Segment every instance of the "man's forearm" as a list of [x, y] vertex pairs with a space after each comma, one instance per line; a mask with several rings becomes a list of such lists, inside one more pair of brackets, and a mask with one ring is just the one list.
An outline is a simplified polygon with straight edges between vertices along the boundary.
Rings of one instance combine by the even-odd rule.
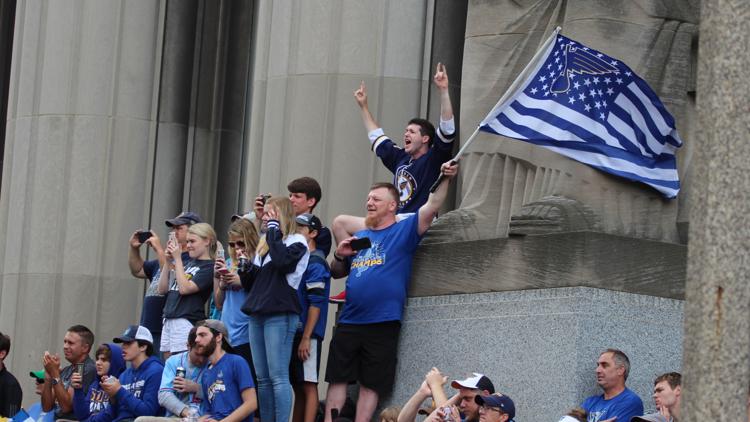
[[454, 114], [452, 104], [450, 97], [449, 88], [443, 89], [440, 90], [441, 114], [441, 118], [443, 121], [447, 121], [453, 118]]
[[160, 406], [164, 408], [171, 413], [177, 416], [181, 416], [182, 411], [188, 406], [175, 396], [173, 392], [169, 391], [159, 391], [158, 396], [158, 401]]
[[41, 398], [42, 408], [43, 411], [48, 412], [52, 410], [54, 406], [54, 400], [55, 402], [54, 393], [52, 387], [48, 379], [47, 380], [42, 390]]
[[349, 272], [349, 267], [346, 265], [348, 260], [340, 261], [336, 258], [335, 251], [334, 253], [334, 257], [330, 264], [330, 271], [333, 278], [341, 278], [347, 276]]
[[365, 128], [368, 133], [373, 130], [379, 128], [379, 126], [370, 112], [368, 106], [361, 106], [361, 115]]
[[55, 392], [55, 396], [58, 404], [62, 412], [69, 413], [73, 411], [72, 400], [72, 391], [66, 390], [61, 382], [53, 387]]
[[128, 263], [131, 273], [134, 277], [143, 278], [144, 275], [142, 271], [144, 262], [140, 255], [139, 249], [129, 246], [129, 254]]
[[397, 417], [397, 422], [414, 422], [420, 406], [429, 396], [417, 391], [403, 406]]

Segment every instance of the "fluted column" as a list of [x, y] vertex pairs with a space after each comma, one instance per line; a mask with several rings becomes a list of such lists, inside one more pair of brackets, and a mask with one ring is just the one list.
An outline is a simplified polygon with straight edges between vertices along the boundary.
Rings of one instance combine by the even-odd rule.
[[[71, 2], [37, 1], [18, 2], [16, 19], [0, 209], [0, 330], [12, 335], [13, 345], [8, 363], [22, 380], [24, 371], [39, 368], [43, 350], [61, 351], [66, 328], [79, 322], [88, 326], [97, 334], [97, 343], [108, 339], [138, 318], [143, 284], [131, 278], [127, 265], [127, 238], [134, 227], [143, 227], [148, 220], [154, 152], [157, 70], [160, 60], [163, 1], [92, 0]], [[23, 381], [27, 405], [34, 400], [33, 386]]]

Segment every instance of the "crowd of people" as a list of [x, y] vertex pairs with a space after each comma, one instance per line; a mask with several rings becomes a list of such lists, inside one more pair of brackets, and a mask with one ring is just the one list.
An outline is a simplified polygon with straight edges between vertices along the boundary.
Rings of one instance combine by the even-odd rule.
[[[326, 421], [344, 408], [347, 383], [358, 382], [360, 387], [356, 407], [357, 421], [370, 420], [382, 395], [390, 391], [395, 375], [397, 342], [414, 252], [446, 199], [449, 181], [458, 173], [458, 164], [450, 160], [455, 127], [447, 71], [439, 63], [433, 80], [442, 97], [439, 128], [418, 117], [407, 122], [402, 148], [384, 134], [369, 110], [364, 82], [354, 93], [373, 151], [394, 175], [392, 183], [375, 183], [367, 193], [365, 217], [339, 215], [328, 229], [313, 211], [323, 196], [319, 183], [309, 176], [288, 183], [289, 196], [257, 195], [249, 213], [232, 216], [226, 252], [213, 228], [194, 212], [186, 211], [165, 222], [170, 234], [165, 244], [155, 230], [138, 230], [131, 235], [128, 262], [132, 275], [148, 282], [139, 325], [130, 325], [122, 334], [96, 347], [93, 332], [83, 325], [72, 325], [63, 338], [64, 368], [59, 355], [46, 351], [40, 359], [44, 370], [36, 371], [41, 411], [56, 420], [126, 421], [137, 418], [170, 417], [207, 420], [250, 421], [254, 415], [264, 422], [287, 422], [292, 414], [295, 422], [313, 422], [319, 412], [317, 384], [322, 379], [319, 368], [329, 300], [331, 277], [347, 277], [345, 293], [330, 300], [344, 303], [331, 342], [325, 380], [330, 384], [326, 399]], [[18, 381], [3, 367], [0, 376], [2, 416], [12, 416], [22, 401]], [[154, 259], [143, 260], [143, 245], [151, 250]], [[0, 357], [10, 352], [10, 337]], [[439, 175], [441, 182], [430, 192]], [[330, 261], [333, 240], [337, 242]]]
[[[407, 122], [402, 148], [384, 134], [369, 110], [364, 82], [354, 93], [373, 150], [394, 176], [393, 183], [375, 183], [366, 195], [366, 217], [336, 216], [329, 230], [313, 212], [323, 195], [317, 180], [305, 176], [288, 183], [289, 196], [257, 195], [249, 213], [232, 216], [226, 252], [213, 228], [194, 212], [184, 212], [165, 222], [170, 236], [164, 245], [155, 230], [136, 230], [129, 240], [128, 263], [133, 276], [148, 281], [140, 321], [111, 340], [96, 346], [93, 332], [83, 325], [72, 325], [64, 335], [63, 351], [66, 367], [58, 355], [47, 351], [39, 359], [44, 369], [32, 372], [40, 399], [36, 420], [124, 421], [153, 422], [162, 418], [180, 418], [190, 421], [239, 421], [292, 422], [371, 421], [381, 397], [390, 392], [395, 379], [397, 346], [414, 252], [446, 199], [449, 181], [458, 173], [458, 164], [450, 160], [455, 126], [445, 67], [439, 63], [433, 80], [440, 93], [441, 113], [437, 129], [427, 120], [416, 118]], [[496, 391], [489, 377], [479, 374], [449, 383], [457, 391], [449, 399], [444, 390], [448, 377], [433, 367], [415, 394], [401, 409], [386, 408], [379, 417], [386, 422], [413, 422], [419, 413], [425, 413], [428, 422], [512, 422], [517, 414], [514, 401], [506, 394]], [[625, 386], [630, 366], [626, 354], [611, 348], [600, 355], [595, 376], [604, 393], [587, 399], [560, 421], [612, 422], [616, 420], [679, 421], [680, 374], [672, 373], [656, 378], [654, 396], [659, 414], [644, 416], [642, 400]], [[346, 290], [329, 301], [343, 303], [330, 344], [325, 380], [329, 383], [323, 412], [319, 405], [320, 362], [332, 278], [346, 277]], [[10, 337], [0, 334], [0, 416], [12, 416], [20, 410], [21, 390], [18, 381], [1, 363], [10, 351]], [[348, 406], [347, 384], [358, 382], [357, 404]], [[145, 244], [155, 257], [145, 261], [140, 253]], [[428, 398], [433, 402], [430, 409], [419, 408]], [[442, 175], [433, 193], [430, 186]]]

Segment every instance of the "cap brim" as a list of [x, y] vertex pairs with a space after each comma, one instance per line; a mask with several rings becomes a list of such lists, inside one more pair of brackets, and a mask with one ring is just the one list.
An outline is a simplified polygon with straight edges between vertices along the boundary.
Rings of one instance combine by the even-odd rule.
[[41, 374], [39, 374], [34, 371], [30, 371], [29, 374], [32, 378], [42, 380], [44, 380], [44, 372], [43, 370], [41, 371], [36, 371], [40, 373]]
[[169, 227], [171, 227], [188, 224], [189, 220], [179, 218], [173, 218], [175, 219], [171, 219], [165, 220], [165, 225]]
[[135, 338], [127, 337], [121, 336], [123, 337], [117, 337], [112, 340], [115, 343], [119, 343], [132, 342], [136, 340]]

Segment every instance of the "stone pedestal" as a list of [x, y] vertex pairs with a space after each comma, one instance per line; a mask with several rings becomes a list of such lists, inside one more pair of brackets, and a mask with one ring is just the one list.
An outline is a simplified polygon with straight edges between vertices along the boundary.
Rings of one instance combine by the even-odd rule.
[[[422, 381], [425, 373], [434, 365], [452, 379], [463, 378], [473, 372], [482, 372], [492, 380], [497, 390], [509, 395], [516, 403], [517, 419], [530, 422], [556, 421], [571, 408], [580, 404], [587, 396], [601, 393], [596, 385], [594, 371], [599, 353], [606, 348], [619, 348], [629, 355], [632, 366], [627, 385], [642, 397], [646, 409], [653, 408], [651, 397], [654, 377], [664, 372], [680, 370], [681, 358], [683, 302], [679, 300], [583, 287], [562, 288], [456, 295], [418, 297], [409, 299], [401, 333], [397, 374], [394, 391], [388, 402], [398, 406], [405, 403]], [[449, 397], [456, 391], [446, 387]]]

